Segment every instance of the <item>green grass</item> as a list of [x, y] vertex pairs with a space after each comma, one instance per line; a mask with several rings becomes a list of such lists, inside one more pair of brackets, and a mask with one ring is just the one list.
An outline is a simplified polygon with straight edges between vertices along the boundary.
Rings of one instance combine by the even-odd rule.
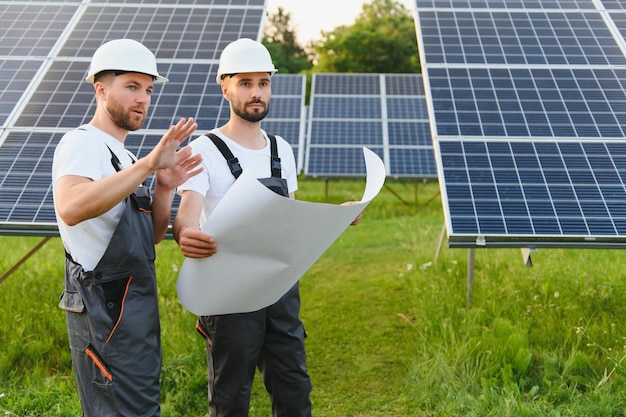
[[[359, 226], [347, 229], [301, 279], [302, 316], [307, 332], [308, 365], [314, 387], [312, 395], [315, 417], [461, 416], [623, 416], [626, 409], [626, 368], [622, 361], [626, 353], [626, 263], [622, 250], [542, 249], [532, 255], [534, 267], [525, 267], [519, 249], [476, 249], [475, 254], [475, 285], [472, 305], [466, 304], [467, 250], [443, 247], [435, 260], [443, 219], [437, 184], [390, 181], [367, 209]], [[63, 252], [59, 238], [54, 238], [0, 285], [0, 414], [7, 416], [78, 416], [80, 411], [72, 373], [63, 312], [55, 306], [62, 288]], [[207, 416], [205, 351], [203, 341], [195, 331], [195, 317], [184, 309], [177, 300], [175, 284], [182, 257], [173, 240], [157, 245], [157, 262], [163, 336], [162, 404], [164, 417]], [[360, 198], [365, 184], [361, 180], [325, 180], [301, 179], [298, 199], [335, 203]], [[0, 274], [16, 263], [41, 238], [0, 236], [3, 255], [0, 260]], [[250, 417], [269, 417], [269, 401], [259, 378], [255, 379]]]

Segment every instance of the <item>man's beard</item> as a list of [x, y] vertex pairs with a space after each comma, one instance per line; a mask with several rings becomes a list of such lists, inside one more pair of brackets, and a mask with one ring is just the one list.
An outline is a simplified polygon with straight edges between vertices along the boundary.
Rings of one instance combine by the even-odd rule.
[[128, 109], [124, 109], [122, 105], [118, 102], [109, 98], [107, 102], [107, 109], [110, 116], [113, 122], [118, 126], [123, 129], [130, 131], [135, 131], [141, 128], [144, 122], [146, 117], [146, 113], [144, 112], [141, 118], [137, 119], [131, 118], [132, 112]]
[[[239, 105], [239, 103], [235, 103], [238, 105], [233, 105], [233, 109], [234, 113], [243, 119], [249, 122], [259, 122], [265, 118], [269, 111], [269, 103], [266, 103], [260, 100], [255, 100], [246, 103], [243, 105]], [[265, 106], [263, 111], [245, 111], [246, 107], [252, 104], [262, 104]]]

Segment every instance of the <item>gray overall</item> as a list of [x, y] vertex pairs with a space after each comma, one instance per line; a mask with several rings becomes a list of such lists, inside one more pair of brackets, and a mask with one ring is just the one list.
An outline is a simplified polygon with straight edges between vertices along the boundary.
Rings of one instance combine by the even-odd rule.
[[160, 417], [159, 398], [160, 394], [161, 346], [157, 291], [154, 264], [155, 254], [149, 189], [141, 186], [125, 200], [125, 210], [103, 256], [93, 271], [86, 271], [71, 259], [71, 255], [66, 256], [65, 288], [59, 306], [65, 309], [72, 359], [79, 396], [85, 417]]
[[[312, 388], [310, 379], [306, 369], [306, 359], [304, 342], [305, 336], [304, 326], [299, 318], [300, 304], [299, 290], [297, 282], [281, 299], [271, 306], [254, 312], [213, 316], [203, 316], [198, 318], [197, 329], [207, 341], [207, 357], [209, 376], [208, 392], [210, 413], [211, 417], [248, 417], [251, 387], [256, 368], [260, 370], [265, 386], [271, 398], [273, 417], [311, 417], [310, 393]], [[272, 151], [272, 177], [259, 179], [264, 185], [281, 195], [288, 197], [287, 185], [280, 173], [280, 160], [277, 155], [275, 138], [269, 135]], [[225, 154], [234, 176], [238, 176], [233, 168], [239, 162], [230, 154]], [[231, 151], [221, 149], [221, 144], [216, 143], [222, 153]], [[225, 146], [224, 142], [217, 138]]]

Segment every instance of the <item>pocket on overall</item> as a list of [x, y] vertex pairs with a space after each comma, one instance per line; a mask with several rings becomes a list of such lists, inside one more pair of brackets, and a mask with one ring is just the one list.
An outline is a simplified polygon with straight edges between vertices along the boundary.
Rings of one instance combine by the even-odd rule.
[[[91, 343], [85, 349], [85, 353], [91, 360], [95, 366], [106, 380], [112, 381], [112, 375], [110, 370], [107, 364], [99, 353]], [[93, 382], [104, 384], [106, 384], [106, 381], [100, 381], [100, 383], [97, 378]]]
[[64, 290], [60, 297], [58, 306], [62, 309], [67, 311], [76, 313], [80, 313], [84, 312], [85, 308], [84, 302], [82, 296], [76, 291]]
[[286, 179], [277, 177], [269, 177], [265, 178], [258, 178], [257, 180], [266, 187], [275, 193], [282, 196], [288, 197], [289, 195]]

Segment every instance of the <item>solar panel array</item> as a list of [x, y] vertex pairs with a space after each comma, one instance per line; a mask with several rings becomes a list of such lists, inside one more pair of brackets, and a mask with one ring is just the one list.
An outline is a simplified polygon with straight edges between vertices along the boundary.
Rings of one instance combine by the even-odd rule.
[[623, 2], [582, 0], [416, 0], [416, 23], [439, 176], [450, 246], [509, 246], [513, 247], [566, 246], [620, 247], [626, 244], [626, 65], [626, 15]]
[[[51, 167], [54, 150], [64, 133], [90, 121], [95, 111], [93, 87], [84, 81], [93, 52], [107, 40], [130, 38], [141, 42], [156, 54], [159, 69], [170, 81], [165, 84], [157, 84], [149, 115], [141, 130], [129, 134], [125, 145], [139, 157], [149, 152], [168, 128], [181, 117], [194, 117], [199, 125], [198, 133], [204, 133], [226, 122], [229, 116], [229, 109], [215, 80], [219, 55], [228, 43], [242, 37], [260, 39], [266, 8], [265, 0], [0, 0], [0, 234], [35, 235], [58, 235], [52, 200]], [[337, 145], [330, 142], [317, 142], [305, 150], [308, 113], [305, 106], [306, 80], [304, 75], [279, 73], [273, 77], [271, 111], [262, 124], [266, 131], [283, 136], [293, 147], [300, 173], [304, 168], [306, 150], [314, 153], [307, 170], [312, 175], [337, 176], [364, 176], [365, 172], [360, 146], [370, 146], [384, 158], [392, 175], [398, 177], [436, 177], [422, 82], [419, 75], [328, 75], [329, 79], [342, 79], [342, 96], [329, 99], [321, 88], [314, 114], [330, 114], [330, 118], [315, 120], [311, 127], [324, 126], [323, 136], [313, 132], [312, 138], [336, 137], [344, 141], [337, 153]], [[336, 107], [324, 110], [324, 99], [328, 103], [336, 100], [346, 108], [361, 100], [378, 104], [380, 112], [366, 120], [368, 129], [349, 113], [334, 114]], [[175, 197], [172, 216], [176, 215], [179, 199]], [[333, 132], [338, 128], [344, 132], [338, 136]], [[330, 164], [321, 163], [327, 157]], [[351, 125], [360, 126], [356, 131]]]
[[313, 75], [307, 134], [304, 173], [310, 176], [331, 176], [360, 177], [365, 175], [365, 166], [362, 156], [362, 146], [367, 147], [378, 154], [385, 163], [388, 175], [397, 178], [436, 178], [436, 168], [425, 96], [421, 74], [364, 74], [344, 73], [334, 74], [318, 73]]

